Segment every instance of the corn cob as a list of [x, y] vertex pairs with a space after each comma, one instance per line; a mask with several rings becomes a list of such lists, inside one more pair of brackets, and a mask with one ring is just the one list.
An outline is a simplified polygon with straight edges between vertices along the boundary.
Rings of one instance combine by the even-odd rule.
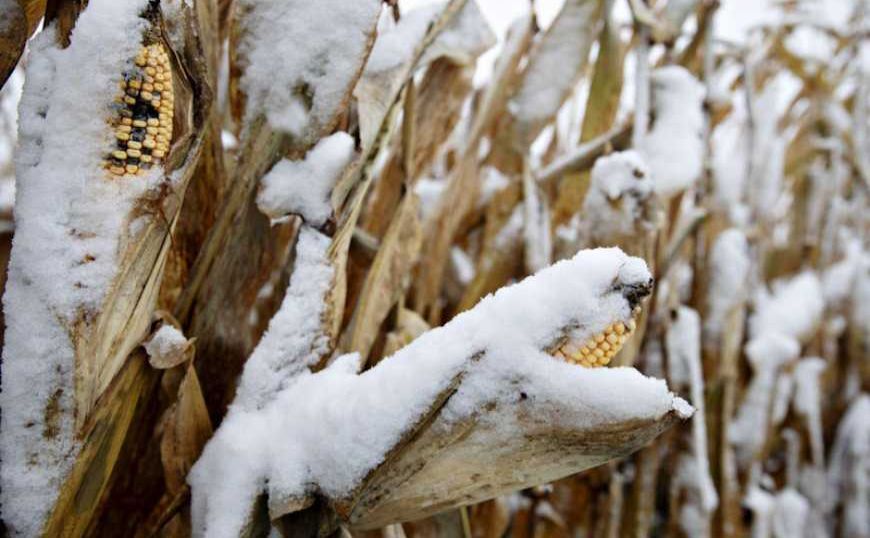
[[603, 331], [591, 337], [582, 344], [576, 340], [568, 338], [551, 353], [556, 357], [567, 362], [587, 367], [598, 367], [608, 365], [636, 330], [636, 319], [640, 312], [640, 307], [636, 306], [633, 311], [631, 319], [626, 323], [616, 321], [607, 326]]
[[155, 42], [142, 46], [133, 62], [134, 66], [124, 73], [120, 85], [120, 94], [116, 99], [113, 107], [116, 113], [112, 123], [116, 145], [105, 159], [105, 167], [113, 176], [137, 175], [160, 163], [167, 155], [172, 137], [174, 101], [172, 71], [168, 53], [161, 43]]

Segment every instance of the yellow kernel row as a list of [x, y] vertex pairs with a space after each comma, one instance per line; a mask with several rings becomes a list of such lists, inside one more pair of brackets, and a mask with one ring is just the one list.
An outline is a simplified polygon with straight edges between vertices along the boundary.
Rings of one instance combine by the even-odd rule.
[[587, 367], [607, 366], [632, 335], [636, 328], [636, 322], [633, 317], [627, 325], [620, 321], [612, 323], [603, 331], [595, 335], [581, 345], [571, 340], [565, 343], [552, 354], [558, 358], [567, 362]]
[[112, 175], [142, 174], [144, 169], [159, 163], [168, 153], [172, 137], [174, 106], [171, 61], [162, 43], [153, 43], [142, 47], [133, 62], [137, 68], [126, 74], [120, 84], [121, 95], [115, 100], [120, 107], [119, 116], [114, 122], [116, 146], [107, 156], [106, 167]]

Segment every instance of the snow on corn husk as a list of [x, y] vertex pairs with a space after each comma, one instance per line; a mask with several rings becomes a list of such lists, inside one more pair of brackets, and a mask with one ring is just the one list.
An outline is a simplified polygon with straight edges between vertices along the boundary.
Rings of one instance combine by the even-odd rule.
[[[168, 53], [161, 40], [158, 4], [144, 0], [125, 2], [93, 0], [81, 11], [71, 35], [64, 35], [60, 24], [51, 25], [32, 40], [20, 110], [19, 150], [17, 156], [16, 232], [4, 302], [7, 326], [3, 362], [2, 391], [3, 427], [1, 444], [3, 517], [12, 534], [30, 535], [80, 532], [106, 484], [131, 415], [118, 411], [136, 403], [118, 396], [117, 390], [136, 376], [139, 361], [128, 360], [147, 332], [170, 242], [166, 238], [180, 199], [166, 195], [189, 181], [199, 136], [191, 137], [192, 158], [178, 165], [170, 178], [163, 167], [142, 172], [139, 181], [112, 181], [118, 174], [106, 165], [127, 110], [132, 135], [137, 112], [144, 111], [146, 129], [150, 115], [170, 126], [173, 95], [181, 88], [189, 98], [188, 78], [171, 81]], [[130, 85], [132, 70], [157, 74], [156, 65], [163, 65], [164, 89], [158, 100], [139, 91], [132, 106], [112, 107], [121, 77]], [[131, 136], [125, 146], [124, 176], [141, 171], [126, 166], [146, 153]], [[168, 149], [171, 132], [155, 133], [152, 160]], [[100, 480], [84, 479], [99, 470]], [[82, 488], [91, 488], [85, 498], [80, 495]]]
[[246, 525], [252, 504], [267, 483], [272, 518], [310, 506], [317, 496], [326, 497], [342, 520], [357, 528], [372, 528], [396, 521], [413, 519], [568, 475], [637, 449], [677, 419], [686, 417], [692, 408], [670, 393], [663, 381], [647, 378], [631, 368], [587, 369], [560, 360], [546, 352], [569, 340], [586, 341], [628, 334], [639, 302], [651, 291], [651, 277], [643, 262], [614, 248], [583, 251], [485, 299], [444, 326], [429, 331], [370, 370], [358, 375], [358, 355], [344, 355], [318, 374], [301, 373], [285, 382], [270, 402], [254, 407], [234, 406], [191, 474], [195, 531], [210, 536], [233, 536]]

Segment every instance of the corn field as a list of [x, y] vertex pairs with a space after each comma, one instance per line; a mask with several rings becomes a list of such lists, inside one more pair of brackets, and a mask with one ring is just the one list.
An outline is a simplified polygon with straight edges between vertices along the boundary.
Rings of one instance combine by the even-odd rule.
[[870, 538], [870, 3], [857, 0], [0, 0], [0, 255], [3, 308], [0, 474], [3, 536], [478, 538], [642, 537]]

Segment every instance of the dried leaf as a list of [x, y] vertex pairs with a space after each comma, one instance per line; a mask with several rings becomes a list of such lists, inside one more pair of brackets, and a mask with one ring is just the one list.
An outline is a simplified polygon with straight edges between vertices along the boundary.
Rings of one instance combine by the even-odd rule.
[[418, 215], [419, 207], [419, 199], [412, 193], [408, 193], [402, 203], [381, 244], [364, 284], [353, 316], [346, 331], [342, 348], [359, 352], [363, 359], [367, 358], [382, 323], [393, 306], [402, 294], [409, 281], [410, 271], [418, 258], [422, 234]]
[[212, 433], [212, 427], [195, 369], [189, 363], [178, 390], [177, 400], [167, 412], [163, 425], [163, 434], [160, 444], [161, 460], [163, 465], [168, 494], [175, 495], [187, 488], [186, 479], [188, 472], [199, 456]]
[[603, 2], [599, 0], [568, 0], [550, 27], [531, 52], [528, 65], [523, 73], [522, 82], [512, 100], [512, 113], [515, 120], [515, 142], [518, 148], [525, 148], [529, 146], [546, 123], [551, 121], [570, 94], [585, 69], [590, 49], [598, 33], [601, 19]]
[[0, 20], [4, 21], [0, 27], [0, 88], [2, 88], [8, 78], [17, 65], [24, 48], [28, 36], [26, 15], [24, 10], [17, 0], [0, 0]]

